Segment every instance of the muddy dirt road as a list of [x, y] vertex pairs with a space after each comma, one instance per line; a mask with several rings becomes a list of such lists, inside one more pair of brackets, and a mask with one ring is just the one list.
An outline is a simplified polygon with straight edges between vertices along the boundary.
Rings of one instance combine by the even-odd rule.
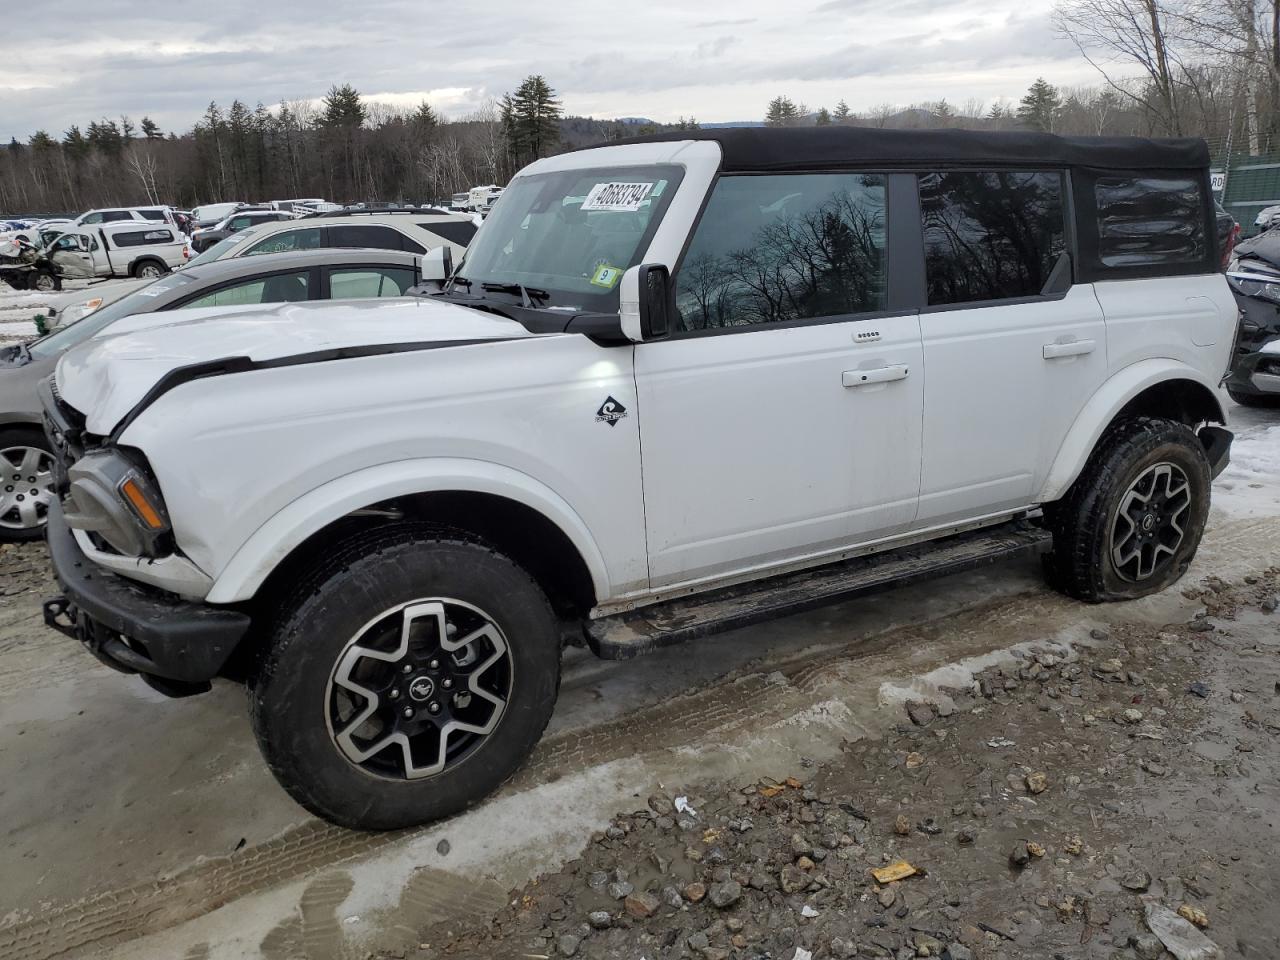
[[[1091, 633], [1188, 622], [1203, 605], [1175, 590], [1136, 604], [1085, 608], [1046, 591], [1033, 564], [1012, 565], [939, 581], [745, 630], [624, 664], [605, 664], [573, 651], [553, 725], [529, 766], [496, 797], [462, 817], [418, 831], [371, 837], [313, 821], [287, 798], [266, 772], [251, 738], [241, 689], [227, 683], [189, 701], [166, 701], [132, 678], [116, 675], [39, 625], [39, 601], [49, 589], [40, 546], [0, 550], [0, 822], [0, 957], [19, 959], [67, 956], [135, 958], [354, 957], [412, 954], [436, 921], [482, 921], [504, 905], [508, 891], [579, 856], [619, 813], [641, 809], [649, 795], [703, 795], [794, 774], [807, 782], [846, 763], [850, 743], [872, 751], [897, 750], [906, 701], [936, 699], [937, 689], [971, 686], [975, 674], [1035, 645], [1089, 643]], [[1237, 461], [1215, 486], [1215, 513], [1187, 587], [1212, 574], [1241, 589], [1246, 576], [1260, 576], [1280, 555], [1280, 417], [1237, 410]], [[929, 745], [926, 776], [967, 780], [973, 771], [944, 764], [970, 756], [968, 738], [951, 733], [955, 750]], [[862, 798], [882, 817], [887, 803], [911, 797], [907, 787], [868, 767]], [[1260, 796], [1259, 843], [1275, 842], [1276, 798]], [[971, 709], [951, 723], [994, 724], [995, 705], [988, 721]], [[1203, 809], [1169, 799], [1168, 818]], [[927, 814], [908, 805], [907, 817], [944, 819], [951, 806]], [[607, 940], [586, 936], [582, 955], [590, 951]], [[1259, 646], [1274, 624], [1258, 620]], [[1093, 843], [1115, 845], [1115, 835], [1102, 832]], [[709, 948], [735, 950], [730, 935]]]

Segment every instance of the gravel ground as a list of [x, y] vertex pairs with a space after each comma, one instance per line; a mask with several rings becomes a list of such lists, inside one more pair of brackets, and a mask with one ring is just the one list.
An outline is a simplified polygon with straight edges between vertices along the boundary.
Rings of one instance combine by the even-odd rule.
[[[1160, 932], [1181, 957], [1276, 957], [1280, 942], [1275, 896], [1280, 878], [1280, 628], [1275, 612], [1280, 568], [1273, 567], [1232, 586], [1214, 578], [1182, 591], [1202, 609], [1190, 623], [1119, 623], [1069, 647], [1048, 646], [983, 672], [968, 688], [952, 690], [932, 703], [909, 701], [893, 735], [848, 744], [840, 761], [816, 766], [801, 757], [777, 779], [650, 796], [591, 839], [582, 857], [512, 893], [505, 910], [468, 926], [441, 922], [423, 931], [417, 958], [573, 957], [819, 960], [844, 957], [1167, 958]], [[881, 867], [910, 876], [876, 878]]]

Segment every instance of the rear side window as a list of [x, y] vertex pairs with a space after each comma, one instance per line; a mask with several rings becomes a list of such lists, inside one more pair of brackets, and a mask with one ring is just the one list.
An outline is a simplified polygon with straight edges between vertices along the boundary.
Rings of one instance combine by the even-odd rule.
[[862, 313], [886, 308], [886, 181], [881, 174], [846, 174], [723, 176], [715, 186], [677, 275], [677, 328], [688, 331], [749, 326]]
[[350, 248], [370, 248], [396, 250], [407, 250], [417, 253], [426, 252], [423, 248], [392, 228], [373, 224], [338, 224], [330, 227], [330, 246]]
[[419, 223], [419, 227], [451, 243], [464, 247], [469, 244], [477, 229], [474, 223], [448, 221], [433, 223]]
[[102, 214], [102, 222], [112, 222], [130, 220], [135, 219], [130, 211], [109, 211]]
[[164, 210], [160, 209], [154, 209], [146, 208], [137, 211], [144, 220], [153, 221], [167, 221]]
[[167, 229], [149, 229], [151, 230], [127, 231], [117, 232], [110, 237], [113, 246], [122, 248], [174, 242], [173, 233]]
[[920, 198], [925, 254], [928, 302], [932, 306], [1030, 297], [1040, 295], [1059, 257], [1066, 250], [1063, 176], [1056, 172], [938, 172], [920, 176]]
[[1097, 209], [1098, 259], [1102, 266], [1116, 268], [1182, 264], [1203, 261], [1206, 255], [1206, 237], [1204, 227], [1204, 201], [1200, 182], [1196, 179], [1153, 176], [1122, 176], [1100, 175], [1094, 183], [1094, 192]]

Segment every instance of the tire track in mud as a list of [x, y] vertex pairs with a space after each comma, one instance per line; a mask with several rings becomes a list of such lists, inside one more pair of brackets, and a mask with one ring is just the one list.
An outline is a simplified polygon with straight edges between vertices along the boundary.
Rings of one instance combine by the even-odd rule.
[[[900, 674], [939, 659], [941, 643], [947, 660], [1009, 645], [1010, 636], [1029, 626], [1042, 635], [1080, 616], [1078, 605], [1047, 592], [1026, 594], [984, 604], [931, 623], [906, 625], [787, 660], [775, 661], [628, 714], [586, 731], [568, 731], [539, 745], [527, 766], [504, 788], [504, 792], [528, 790], [613, 760], [692, 747], [700, 741], [727, 742], [736, 735], [764, 730], [811, 706], [816, 692], [831, 684], [864, 686], [871, 697], [885, 673]], [[206, 859], [167, 877], [106, 891], [0, 924], [0, 956], [8, 960], [48, 960], [90, 947], [105, 947], [179, 925], [245, 896], [300, 879], [317, 870], [350, 862], [422, 833], [431, 827], [377, 834], [354, 832], [316, 820], [237, 853]], [[281, 924], [261, 945], [268, 958], [290, 957], [289, 948], [307, 943], [308, 911]], [[310, 911], [312, 929], [322, 911], [338, 905], [312, 883], [303, 899], [324, 903]], [[332, 929], [317, 935], [317, 947], [330, 941]], [[432, 893], [421, 886], [416, 892], [430, 905]], [[318, 948], [314, 956], [330, 960]]]

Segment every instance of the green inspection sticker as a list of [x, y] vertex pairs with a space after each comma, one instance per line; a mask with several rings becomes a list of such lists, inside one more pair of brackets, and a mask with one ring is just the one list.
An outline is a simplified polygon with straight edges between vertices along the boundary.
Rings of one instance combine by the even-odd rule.
[[623, 273], [622, 269], [606, 264], [600, 264], [597, 267], [590, 281], [591, 284], [611, 289], [618, 283]]

